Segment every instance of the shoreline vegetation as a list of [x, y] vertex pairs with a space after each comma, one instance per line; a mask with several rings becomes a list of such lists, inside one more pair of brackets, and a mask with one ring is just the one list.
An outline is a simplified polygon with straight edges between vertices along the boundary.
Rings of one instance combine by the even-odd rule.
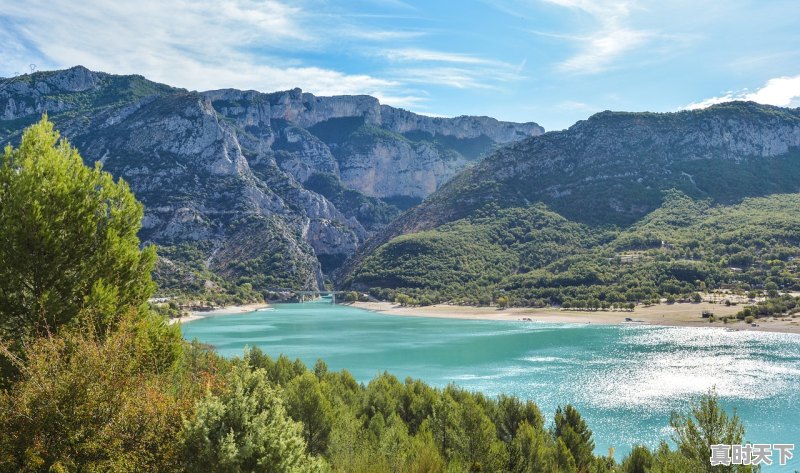
[[[584, 311], [553, 308], [506, 308], [465, 306], [442, 304], [423, 306], [405, 307], [393, 302], [353, 302], [349, 304], [355, 307], [386, 315], [413, 317], [428, 317], [473, 320], [488, 320], [521, 321], [525, 319], [535, 322], [594, 324], [612, 325], [625, 324], [627, 317], [644, 325], [683, 327], [708, 327], [741, 330], [800, 334], [800, 320], [782, 316], [777, 318], [767, 317], [758, 319], [755, 327], [742, 321], [734, 321], [736, 313], [740, 311], [741, 307], [706, 302], [692, 303], [659, 304], [647, 306], [639, 306], [633, 311]], [[717, 321], [712, 322], [701, 316], [703, 311], [712, 311]], [[724, 324], [721, 317], [729, 317], [733, 320]]]

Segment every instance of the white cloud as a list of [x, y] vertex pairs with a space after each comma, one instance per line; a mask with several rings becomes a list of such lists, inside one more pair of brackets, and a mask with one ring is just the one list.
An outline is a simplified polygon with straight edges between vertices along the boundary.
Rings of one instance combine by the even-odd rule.
[[386, 95], [377, 92], [374, 94], [370, 94], [377, 98], [380, 102], [382, 104], [390, 105], [395, 107], [407, 109], [414, 109], [416, 113], [424, 115], [428, 113], [419, 110], [419, 107], [424, 107], [428, 99], [424, 97], [420, 97], [415, 95]]
[[800, 107], [800, 75], [796, 76], [786, 76], [774, 78], [767, 81], [765, 85], [752, 93], [746, 90], [738, 91], [730, 91], [720, 96], [713, 97], [697, 102], [693, 102], [681, 108], [685, 110], [693, 110], [705, 108], [715, 104], [738, 100], [753, 101], [758, 103], [786, 107]]
[[746, 99], [760, 103], [781, 106], [800, 106], [798, 99], [800, 99], [800, 75], [792, 77], [782, 77], [770, 79], [762, 88], [753, 93], [747, 95]]
[[411, 67], [392, 71], [393, 77], [397, 77], [399, 81], [406, 83], [435, 84], [460, 89], [501, 89], [501, 84], [523, 79], [525, 77], [514, 71], [506, 71], [489, 68], [471, 68], [444, 66], [436, 66], [432, 67]]
[[594, 107], [586, 103], [578, 101], [570, 100], [565, 100], [556, 104], [555, 108], [559, 110], [570, 111], [589, 111], [594, 110]]
[[545, 2], [572, 9], [581, 10], [599, 18], [616, 19], [623, 17], [628, 16], [631, 10], [631, 1], [610, 0], [544, 0]]
[[609, 68], [613, 61], [627, 52], [639, 47], [645, 43], [653, 36], [651, 32], [616, 27], [604, 30], [582, 41], [584, 45], [581, 52], [561, 63], [559, 69], [566, 72], [586, 73], [591, 74], [601, 72]]
[[348, 27], [343, 30], [341, 34], [353, 38], [362, 40], [387, 42], [388, 41], [400, 41], [416, 39], [426, 36], [428, 34], [423, 31], [403, 30], [379, 30], [352, 28]]
[[420, 115], [427, 116], [433, 118], [450, 118], [453, 116], [434, 113], [420, 112], [417, 113]]
[[[0, 0], [0, 66], [0, 76], [24, 69], [33, 61], [42, 69], [66, 68], [79, 64], [91, 69], [118, 74], [140, 74], [154, 81], [195, 90], [226, 88], [253, 89], [267, 92], [298, 87], [318, 95], [373, 95], [386, 104], [424, 112], [429, 102], [425, 88], [432, 85], [463, 89], [493, 88], [501, 83], [520, 79], [524, 63], [517, 66], [468, 54], [451, 53], [404, 46], [428, 34], [426, 30], [381, 28], [373, 21], [363, 22], [350, 12], [327, 4], [284, 0], [138, 0], [134, 1], [74, 0]], [[333, 49], [351, 48], [350, 52], [384, 59], [384, 64], [371, 73], [350, 73], [316, 65], [303, 59]], [[409, 9], [402, 1], [377, 0], [393, 8]], [[390, 40], [395, 48], [384, 48]]]
[[482, 75], [472, 70], [468, 69], [453, 67], [422, 67], [418, 68], [407, 68], [395, 71], [395, 75], [402, 78], [404, 82], [412, 83], [431, 84], [436, 84], [461, 89], [482, 89], [491, 88], [491, 85], [484, 83]]
[[[349, 74], [336, 70], [308, 66], [295, 59], [281, 59], [282, 55], [305, 51], [316, 51], [329, 41], [328, 32], [312, 27], [317, 18], [298, 7], [275, 0], [173, 0], [166, 2], [159, 0], [116, 1], [94, 0], [31, 0], [24, 2], [0, 0], [0, 19], [10, 26], [10, 30], [0, 35], [0, 39], [10, 36], [26, 47], [5, 48], [0, 58], [18, 68], [35, 61], [41, 69], [69, 67], [80, 64], [92, 69], [121, 74], [141, 74], [153, 80], [187, 88], [201, 90], [230, 87], [271, 91], [298, 87], [318, 95], [365, 94], [381, 96], [405, 105], [413, 103], [412, 95], [398, 95], [399, 82], [365, 74]], [[364, 33], [381, 39], [375, 31], [364, 29]], [[351, 34], [358, 34], [360, 30], [351, 27]], [[386, 32], [385, 38], [392, 38], [391, 32]]]
[[24, 73], [30, 72], [29, 68], [36, 58], [32, 58], [26, 53], [26, 49], [10, 31], [0, 28], [0, 44], [3, 44], [0, 48], [0, 64], [5, 65], [5, 70], [0, 70], [0, 77], [12, 77]]

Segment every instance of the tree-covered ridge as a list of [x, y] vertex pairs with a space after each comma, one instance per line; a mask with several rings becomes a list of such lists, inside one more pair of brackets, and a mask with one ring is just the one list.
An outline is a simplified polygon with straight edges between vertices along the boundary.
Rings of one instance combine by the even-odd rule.
[[723, 288], [747, 293], [752, 290], [762, 291], [772, 285], [784, 291], [800, 289], [800, 276], [795, 258], [800, 256], [800, 194], [784, 194], [746, 199], [738, 205], [715, 205], [710, 199], [697, 200], [675, 190], [665, 193], [661, 207], [625, 230], [592, 227], [568, 220], [538, 204], [529, 207], [498, 210], [488, 207], [487, 212], [441, 226], [436, 229], [397, 237], [366, 258], [348, 283], [374, 288], [373, 294], [392, 299], [398, 292], [413, 296], [424, 302], [451, 301], [472, 304], [487, 304], [505, 296], [511, 305], [561, 305], [587, 307], [653, 300], [691, 298], [694, 293]]
[[609, 238], [610, 234], [595, 232], [587, 226], [569, 221], [540, 205], [523, 208], [498, 210], [490, 207], [471, 218], [446, 224], [436, 229], [398, 237], [380, 248], [361, 265], [351, 280], [352, 284], [376, 288], [389, 288], [423, 294], [432, 301], [457, 300], [463, 295], [472, 294], [487, 303], [492, 300], [489, 291], [506, 279], [508, 275], [543, 267], [568, 255], [583, 252], [584, 248], [596, 245]]
[[563, 131], [550, 132], [503, 147], [455, 177], [414, 210], [403, 215], [365, 244], [342, 272], [342, 280], [351, 273], [365, 256], [398, 235], [434, 229], [445, 223], [467, 218], [489, 206], [503, 208], [526, 207], [539, 201], [568, 219], [597, 227], [628, 227], [661, 206], [664, 191], [675, 189], [697, 200], [709, 199], [716, 204], [735, 204], [748, 197], [797, 192], [800, 178], [800, 109], [789, 109], [746, 102], [731, 102], [701, 110], [670, 113], [602, 112]]
[[[375, 285], [377, 296], [392, 298], [395, 291], [429, 299], [482, 304], [504, 295], [520, 305], [562, 304], [566, 302], [621, 303], [648, 301], [659, 296], [689, 297], [692, 292], [733, 284], [745, 290], [759, 288], [771, 281], [786, 289], [794, 287], [793, 265], [794, 226], [790, 200], [800, 181], [800, 110], [736, 102], [696, 111], [663, 114], [602, 112], [563, 131], [546, 133], [502, 148], [454, 178], [416, 208], [402, 215], [365, 244], [340, 272], [340, 282], [364, 289]], [[460, 226], [460, 233], [483, 233], [481, 226], [473, 223], [483, 215], [497, 215], [498, 225], [487, 233], [503, 233], [512, 239], [525, 224], [505, 217], [511, 212], [542, 206], [572, 223], [584, 226], [598, 241], [558, 247], [558, 257], [537, 266], [523, 263], [536, 250], [481, 245], [472, 252], [475, 261], [502, 260], [491, 269], [464, 273], [461, 282], [470, 288], [457, 287], [439, 267], [453, 268], [458, 248], [442, 254], [444, 260], [432, 264], [429, 252], [413, 243], [436, 237], [443, 248], [461, 244], [449, 225]], [[426, 282], [406, 276], [425, 273], [427, 267], [433, 269]], [[482, 289], [470, 285], [471, 281], [495, 281]], [[775, 232], [762, 228], [766, 223], [777, 225]], [[777, 259], [785, 269], [772, 269]]]

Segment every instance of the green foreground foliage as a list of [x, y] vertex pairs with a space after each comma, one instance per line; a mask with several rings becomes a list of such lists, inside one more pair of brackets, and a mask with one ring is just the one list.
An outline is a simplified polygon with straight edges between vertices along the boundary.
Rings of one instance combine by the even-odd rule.
[[[0, 232], [20, 253], [0, 258], [3, 274], [14, 276], [1, 287], [9, 304], [0, 315], [0, 357], [5, 362], [0, 386], [0, 472], [320, 472], [566, 472], [570, 473], [722, 471], [708, 467], [711, 443], [742, 443], [744, 430], [739, 419], [722, 411], [715, 397], [707, 396], [687, 414], [672, 416], [675, 450], [663, 442], [655, 451], [639, 445], [618, 465], [612, 456], [595, 456], [593, 433], [573, 406], [560, 407], [549, 424], [533, 402], [506, 396], [491, 398], [452, 386], [439, 390], [420, 381], [383, 374], [363, 386], [346, 371], [330, 372], [321, 360], [312, 369], [282, 356], [274, 360], [257, 349], [248, 350], [241, 359], [226, 360], [196, 343], [184, 343], [178, 330], [144, 304], [153, 287], [150, 277], [153, 249], [140, 250], [135, 236], [142, 210], [123, 183], [114, 183], [101, 169], [78, 171], [78, 154], [56, 136], [46, 118], [27, 131], [20, 150], [6, 150], [0, 193]], [[23, 244], [21, 222], [30, 223], [30, 245]], [[42, 276], [36, 270], [36, 262], [58, 272]], [[88, 258], [94, 267], [86, 268], [82, 257]], [[75, 243], [62, 248], [53, 242]], [[102, 253], [90, 255], [89, 246]]]
[[490, 398], [452, 386], [439, 390], [413, 378], [402, 381], [386, 373], [364, 385], [357, 383], [348, 372], [329, 372], [321, 361], [311, 370], [285, 357], [270, 358], [257, 349], [247, 351], [243, 359], [225, 360], [197, 345], [186, 345], [179, 360], [166, 370], [136, 345], [131, 327], [124, 324], [102, 342], [90, 336], [76, 334], [40, 339], [30, 353], [21, 378], [0, 397], [0, 471], [29, 472], [61, 471], [362, 472], [648, 472], [723, 471], [707, 467], [711, 443], [742, 443], [744, 431], [738, 418], [725, 415], [714, 396], [704, 397], [689, 413], [672, 417], [676, 449], [664, 442], [654, 450], [638, 446], [619, 464], [612, 457], [594, 455], [593, 433], [576, 409], [569, 405], [558, 409], [552, 423], [547, 423], [535, 403], [506, 396]]

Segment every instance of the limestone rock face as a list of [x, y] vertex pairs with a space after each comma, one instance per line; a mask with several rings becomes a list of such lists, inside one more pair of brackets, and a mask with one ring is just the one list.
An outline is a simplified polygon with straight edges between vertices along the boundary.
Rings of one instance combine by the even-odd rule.
[[404, 133], [414, 131], [428, 132], [432, 135], [444, 135], [462, 139], [479, 137], [485, 135], [496, 143], [509, 143], [532, 136], [537, 136], [544, 133], [544, 129], [536, 123], [522, 123], [502, 122], [490, 117], [461, 116], [452, 118], [429, 117], [384, 105], [381, 106], [382, 114], [382, 125], [387, 128], [398, 133]]
[[492, 118], [463, 116], [454, 118], [428, 117], [381, 104], [375, 98], [368, 96], [317, 97], [297, 89], [269, 94], [228, 89], [204, 93], [220, 113], [255, 135], [265, 137], [275, 151], [286, 151], [288, 155], [279, 156], [279, 166], [302, 183], [315, 173], [328, 173], [336, 175], [348, 186], [372, 197], [405, 197], [423, 199], [462, 169], [499, 145], [542, 134], [544, 129], [535, 123], [502, 122]]
[[0, 91], [0, 141], [16, 143], [23, 129], [47, 112], [61, 133], [77, 146], [88, 164], [98, 161], [115, 176], [125, 179], [146, 207], [141, 239], [158, 244], [161, 257], [156, 275], [162, 289], [205, 290], [249, 283], [258, 290], [320, 287], [326, 272], [333, 271], [376, 230], [385, 225], [406, 207], [425, 198], [455, 174], [500, 145], [544, 132], [538, 125], [501, 122], [486, 117], [430, 118], [386, 106], [369, 96], [316, 97], [299, 89], [273, 93], [227, 89], [196, 93], [148, 81], [140, 76], [116, 76], [77, 67], [62, 71], [42, 72], [16, 78]]
[[387, 140], [374, 143], [367, 147], [359, 146], [345, 145], [339, 153], [342, 157], [340, 177], [346, 185], [367, 195], [378, 197], [407, 196], [422, 199], [433, 192], [454, 175], [469, 164], [469, 160], [456, 154], [444, 156], [441, 150], [428, 143], [414, 143], [402, 140]]

